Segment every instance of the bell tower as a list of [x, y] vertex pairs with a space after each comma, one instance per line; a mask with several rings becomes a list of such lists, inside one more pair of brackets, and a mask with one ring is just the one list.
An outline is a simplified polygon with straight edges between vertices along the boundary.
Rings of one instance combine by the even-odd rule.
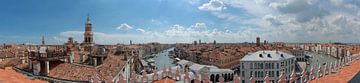
[[85, 24], [85, 28], [84, 37], [83, 46], [84, 46], [86, 51], [90, 51], [92, 46], [94, 45], [93, 35], [92, 28], [92, 23], [91, 25], [89, 14], [87, 17], [87, 20]]
[[90, 18], [88, 15], [87, 20], [85, 24], [85, 28], [84, 39], [84, 43], [86, 44], [90, 44], [94, 43], [93, 40], [92, 23], [91, 25]]

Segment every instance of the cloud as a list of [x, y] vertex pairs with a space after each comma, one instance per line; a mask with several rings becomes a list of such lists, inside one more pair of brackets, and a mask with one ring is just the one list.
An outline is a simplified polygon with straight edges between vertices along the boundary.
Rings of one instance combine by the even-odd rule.
[[[359, 32], [360, 22], [359, 18], [360, 14], [359, 10], [360, 4], [355, 0], [221, 0], [226, 7], [231, 8], [237, 10], [243, 10], [239, 15], [233, 11], [209, 11], [215, 16], [221, 19], [227, 20], [227, 23], [233, 27], [238, 25], [243, 26], [249, 26], [246, 28], [252, 29], [251, 32], [260, 32], [256, 34], [256, 35], [269, 40], [270, 41], [298, 42], [327, 42], [331, 41], [336, 42], [358, 42], [359, 40], [357, 37], [360, 35], [355, 32]], [[237, 32], [243, 32], [242, 30]]]
[[140, 28], [139, 28], [135, 30], [143, 33], [145, 33], [145, 30]]
[[[219, 30], [215, 28], [210, 30], [206, 29], [206, 24], [201, 22], [198, 22], [188, 27], [185, 27], [177, 24], [170, 26], [167, 30], [163, 31], [146, 31], [140, 28], [136, 30], [143, 33], [144, 34], [131, 33], [113, 34], [98, 32], [94, 32], [94, 39], [97, 44], [110, 44], [123, 43], [128, 44], [128, 41], [132, 40], [135, 43], [159, 42], [162, 43], [191, 43], [196, 40], [201, 40], [205, 42], [211, 42], [215, 40], [219, 42], [241, 42], [250, 41], [254, 38], [256, 37], [256, 32], [252, 30], [248, 29], [243, 30], [239, 31], [221, 30]], [[66, 42], [68, 37], [72, 37], [79, 42], [82, 42], [83, 38], [83, 31], [67, 31], [59, 33], [59, 35], [54, 37], [54, 39], [60, 42]]]
[[[176, 24], [171, 26], [165, 26], [166, 30], [158, 31], [145, 30], [141, 28], [136, 29], [137, 33], [121, 33], [115, 34], [96, 32], [94, 36], [96, 42], [101, 44], [108, 43], [126, 43], [130, 40], [139, 43], [153, 42], [168, 43], [178, 43], [182, 42], [186, 43], [190, 43], [195, 40], [201, 40], [205, 42], [211, 42], [215, 40], [218, 42], [250, 42], [254, 41], [254, 38], [258, 36], [271, 42], [330, 42], [328, 41], [337, 42], [349, 42], [351, 43], [359, 41], [360, 23], [360, 19], [359, 4], [354, 2], [351, 0], [211, 0], [203, 4], [196, 8], [205, 12], [209, 12], [216, 17], [225, 20], [226, 25], [230, 26], [222, 26], [222, 24], [216, 28], [214, 26], [210, 26], [202, 22], [196, 22], [189, 26]], [[67, 31], [61, 33], [53, 39], [66, 41], [67, 36], [72, 36], [81, 41], [82, 39], [83, 32], [79, 31]], [[161, 24], [161, 21], [153, 19], [154, 20], [149, 20], [154, 24]], [[130, 26], [125, 23], [120, 26], [127, 27], [118, 29], [129, 29]], [[233, 12], [233, 10], [241, 10], [241, 13]], [[225, 4], [227, 8], [224, 12]]]
[[327, 5], [323, 4], [322, 3], [321, 1], [317, 1], [313, 0], [314, 1], [308, 0], [288, 0], [285, 2], [274, 2], [269, 5], [274, 8], [280, 12], [284, 14], [290, 14], [295, 16], [297, 21], [301, 22], [305, 22], [310, 20], [314, 18], [321, 18], [329, 14], [329, 11], [322, 7]]
[[266, 15], [261, 19], [265, 21], [266, 21], [272, 25], [275, 26], [279, 26], [284, 24], [285, 22], [283, 21], [289, 21], [287, 20], [283, 20], [287, 18], [288, 17], [280, 16], [275, 16], [271, 14], [267, 15]]
[[205, 3], [198, 7], [198, 9], [204, 11], [208, 11], [212, 13], [210, 14], [212, 14], [219, 18], [233, 21], [235, 20], [239, 20], [239, 17], [238, 16], [231, 13], [225, 12], [221, 10], [224, 10], [228, 8], [226, 7], [224, 2], [222, 1], [224, 0], [210, 0], [209, 2]]
[[[132, 40], [133, 41], [139, 43], [143, 43], [149, 39], [146, 35], [136, 34], [112, 34], [100, 32], [94, 32], [94, 39], [95, 43], [100, 44], [110, 44], [123, 43], [128, 44], [128, 41]], [[83, 31], [65, 31], [63, 32], [62, 32], [58, 35], [54, 37], [54, 40], [59, 41], [55, 43], [57, 43], [66, 42], [69, 37], [73, 37], [74, 39], [80, 43], [83, 42]]]
[[198, 7], [198, 9], [208, 11], [220, 11], [224, 9], [226, 9], [226, 8], [223, 2], [219, 0], [211, 0], [207, 3], [205, 3]]
[[128, 30], [134, 28], [126, 23], [124, 23], [122, 24], [118, 27], [115, 29], [120, 30], [122, 29], [123, 30]]
[[202, 30], [207, 30], [207, 27], [205, 23], [199, 22], [200, 23], [195, 23], [195, 25], [191, 25], [190, 27], [195, 29]]
[[199, 4], [200, 2], [200, 0], [189, 0], [188, 2], [191, 4]]

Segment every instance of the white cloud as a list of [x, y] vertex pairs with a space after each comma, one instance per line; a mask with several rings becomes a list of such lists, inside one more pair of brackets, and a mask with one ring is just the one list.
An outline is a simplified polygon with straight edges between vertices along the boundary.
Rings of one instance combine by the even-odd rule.
[[300, 42], [327, 42], [331, 41], [336, 42], [357, 42], [359, 41], [358, 37], [360, 34], [356, 34], [356, 32], [360, 32], [360, 22], [359, 18], [360, 14], [360, 6], [359, 1], [353, 0], [221, 0], [223, 4], [229, 7], [241, 10], [244, 10], [243, 14], [250, 14], [246, 16], [240, 14], [236, 14], [231, 11], [209, 11], [215, 16], [222, 19], [229, 21], [230, 25], [234, 25], [238, 24], [243, 25], [250, 26], [251, 31], [260, 32], [256, 35], [271, 41]]
[[190, 27], [195, 29], [202, 30], [207, 30], [207, 27], [205, 23], [199, 22], [200, 23], [195, 23], [195, 25], [191, 25]]
[[207, 3], [202, 4], [199, 8], [198, 6], [198, 9], [208, 11], [220, 11], [224, 9], [226, 9], [226, 8], [223, 2], [219, 0], [211, 0]]
[[124, 23], [122, 24], [118, 27], [115, 29], [119, 30], [123, 29], [124, 30], [128, 30], [134, 28], [126, 23]]
[[[173, 43], [185, 42], [189, 43], [195, 40], [200, 40], [207, 42], [211, 42], [216, 39], [219, 42], [250, 42], [254, 41], [254, 38], [258, 36], [271, 42], [273, 41], [288, 42], [327, 42], [331, 41], [336, 42], [358, 42], [360, 35], [358, 32], [360, 32], [360, 19], [359, 4], [355, 3], [350, 0], [339, 0], [339, 3], [334, 0], [257, 0], [212, 0], [203, 4], [197, 9], [210, 12], [213, 15], [226, 21], [231, 26], [223, 26], [226, 30], [215, 28], [211, 26], [207, 26], [205, 23], [199, 22], [193, 24], [188, 27], [176, 24], [163, 31], [152, 31], [139, 28], [135, 30], [143, 34], [132, 33], [120, 34], [112, 34], [97, 32], [96, 31], [94, 36], [96, 42], [101, 44], [106, 43], [126, 43], [130, 40], [137, 42], [150, 42]], [[66, 41], [67, 36], [75, 36], [77, 39], [82, 41], [83, 32], [79, 31], [67, 31], [59, 34], [59, 36], [54, 37], [54, 39]], [[248, 15], [239, 15], [229, 11], [223, 11], [225, 8], [225, 4], [227, 8], [242, 10]], [[157, 25], [163, 22], [154, 19], [150, 21]], [[122, 26], [132, 27], [125, 23]], [[243, 25], [244, 26], [236, 26], [236, 23]], [[122, 29], [130, 29], [128, 28], [119, 28]], [[249, 16], [251, 17], [244, 17]]]
[[239, 20], [239, 17], [233, 14], [221, 12], [213, 12], [211, 13], [219, 18], [228, 20], [232, 21]]
[[135, 30], [143, 33], [145, 33], [145, 30], [140, 28], [139, 28]]
[[[149, 39], [146, 35], [136, 34], [113, 34], [98, 32], [94, 32], [94, 39], [95, 43], [100, 44], [109, 44], [124, 43], [128, 44], [128, 41], [132, 40], [133, 41], [139, 43], [143, 43], [143, 41], [147, 41]], [[55, 40], [61, 43], [62, 42], [66, 42], [68, 38], [68, 37], [72, 37], [77, 41], [80, 43], [83, 42], [83, 31], [64, 31], [66, 32], [61, 32], [59, 35], [54, 37], [54, 41]]]
[[[239, 42], [252, 41], [256, 36], [256, 32], [252, 30], [248, 29], [243, 30], [239, 31], [234, 31], [226, 30], [222, 31], [215, 28], [210, 30], [204, 29], [207, 28], [205, 23], [198, 22], [193, 25], [189, 27], [185, 27], [177, 24], [174, 25], [169, 27], [169, 29], [161, 32], [157, 31], [146, 31], [144, 30], [143, 34], [130, 33], [124, 34], [111, 34], [99, 32], [94, 32], [94, 39], [96, 43], [101, 44], [110, 44], [123, 43], [128, 44], [128, 41], [131, 40], [135, 43], [159, 42], [162, 43], [191, 43], [196, 40], [201, 40], [205, 42], [211, 42], [215, 40], [219, 42]], [[66, 42], [68, 37], [72, 37], [79, 42], [82, 42], [83, 38], [83, 32], [81, 31], [64, 31], [66, 32], [61, 32], [59, 35], [54, 37], [54, 39], [60, 42]], [[138, 28], [137, 31], [143, 32], [142, 31], [143, 29]], [[197, 29], [199, 28], [204, 28], [202, 29]]]

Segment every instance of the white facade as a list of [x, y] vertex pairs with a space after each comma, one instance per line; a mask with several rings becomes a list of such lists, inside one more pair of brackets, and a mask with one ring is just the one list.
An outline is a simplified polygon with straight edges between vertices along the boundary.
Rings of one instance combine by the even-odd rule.
[[[204, 79], [205, 73], [208, 73], [210, 80], [211, 81], [216, 83], [219, 82], [219, 78], [222, 77], [223, 77], [225, 82], [231, 82], [234, 75], [234, 72], [232, 70], [228, 69], [221, 69], [215, 66], [209, 65], [203, 65], [194, 63], [190, 61], [184, 60], [179, 60], [181, 61], [177, 62], [177, 66], [178, 64], [182, 70], [183, 69], [186, 67], [188, 67], [188, 68], [192, 73], [200, 75], [200, 77], [203, 81]], [[181, 83], [183, 83], [182, 81]]]
[[278, 79], [282, 71], [283, 72], [284, 72], [286, 76], [286, 79], [289, 79], [292, 71], [295, 67], [295, 56], [294, 56], [290, 54], [279, 51], [257, 51], [257, 52], [246, 55], [245, 57], [240, 60], [240, 82], [243, 83], [247, 83], [251, 82], [248, 80], [252, 77], [250, 76], [254, 76], [256, 80], [256, 83], [262, 83], [265, 81], [263, 80], [267, 72], [269, 75], [271, 83], [272, 82], [277, 82]]

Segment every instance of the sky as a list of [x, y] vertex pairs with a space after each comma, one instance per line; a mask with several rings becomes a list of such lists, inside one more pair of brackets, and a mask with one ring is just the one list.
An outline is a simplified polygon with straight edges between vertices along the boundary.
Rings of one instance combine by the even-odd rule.
[[226, 43], [254, 42], [256, 37], [272, 42], [298, 42], [302, 43], [321, 42], [331, 42], [358, 43], [360, 40], [360, 0], [2, 0], [0, 3], [0, 43], [12, 43], [41, 44], [41, 35], [45, 36], [46, 43], [51, 44], [62, 44], [66, 42], [69, 37], [74, 37], [77, 42], [83, 42], [83, 35], [87, 16], [89, 15], [93, 26], [95, 44], [115, 44], [119, 43], [126, 44], [131, 40], [135, 43], [146, 43], [150, 42], [171, 43], [190, 43], [196, 40], [200, 40], [204, 42], [212, 42], [214, 41]]

